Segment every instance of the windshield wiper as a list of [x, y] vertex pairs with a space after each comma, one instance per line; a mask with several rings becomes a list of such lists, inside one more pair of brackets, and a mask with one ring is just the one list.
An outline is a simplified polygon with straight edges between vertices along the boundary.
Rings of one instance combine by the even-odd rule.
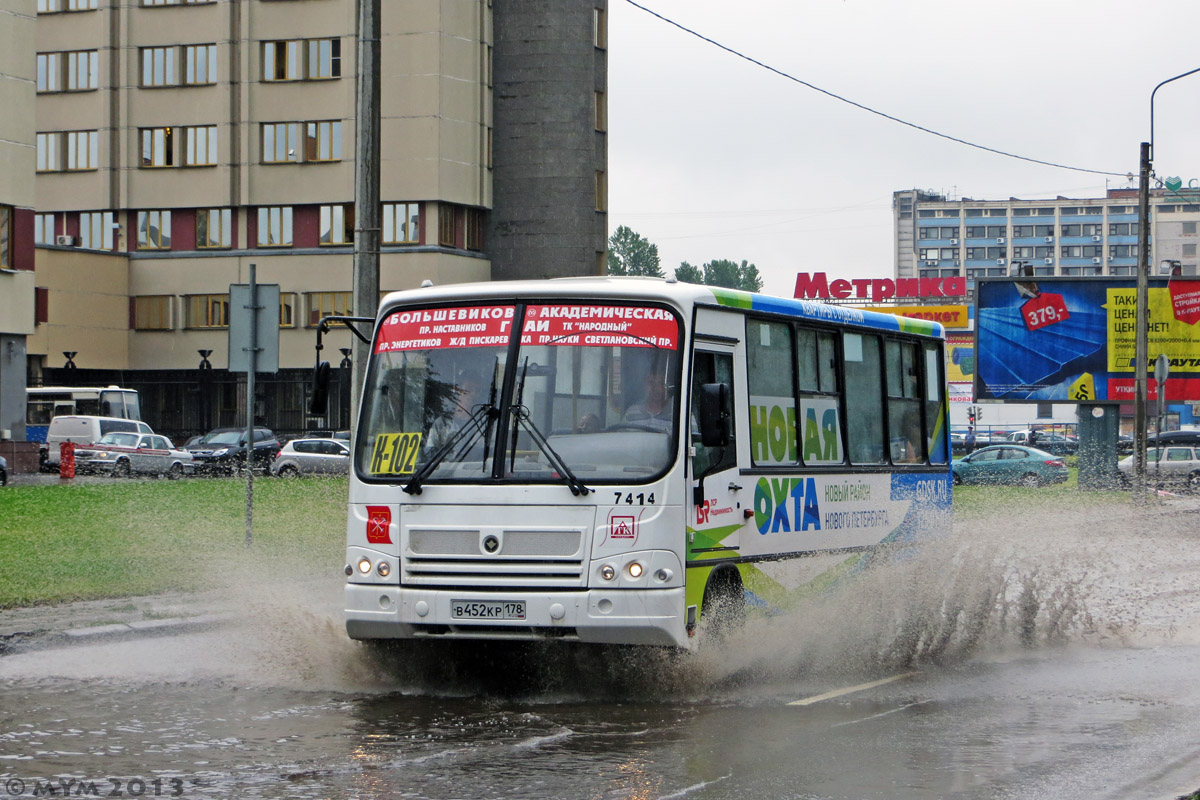
[[434, 453], [430, 458], [413, 476], [403, 488], [407, 494], [422, 494], [422, 481], [461, 443], [460, 454], [465, 452], [484, 430], [481, 420], [486, 416], [491, 416], [493, 408], [480, 404], [475, 411]]
[[[545, 437], [531, 420], [529, 410], [522, 405], [514, 405], [511, 409], [514, 418], [530, 435], [540, 450], [544, 453], [551, 464], [566, 481], [573, 495], [580, 496], [585, 496], [592, 491], [578, 478], [561, 457], [551, 446]], [[517, 427], [514, 427], [514, 443], [516, 438]], [[513, 449], [515, 464], [515, 445]]]

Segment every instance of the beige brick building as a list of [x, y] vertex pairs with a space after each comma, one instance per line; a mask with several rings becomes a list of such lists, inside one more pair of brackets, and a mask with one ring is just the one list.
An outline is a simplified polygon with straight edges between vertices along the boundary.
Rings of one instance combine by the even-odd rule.
[[[331, 419], [311, 420], [303, 414], [303, 373], [312, 366], [315, 320], [330, 313], [373, 312], [351, 308], [354, 196], [356, 7], [352, 0], [36, 0], [36, 176], [33, 193], [36, 279], [44, 297], [36, 330], [29, 339], [31, 381], [49, 383], [119, 383], [143, 390], [144, 417], [159, 429], [175, 435], [245, 420], [227, 361], [228, 285], [245, 282], [252, 262], [260, 283], [278, 283], [281, 291], [280, 374], [263, 382], [256, 414], [281, 432], [338, 425], [347, 410], [335, 404]], [[384, 0], [382, 26], [381, 290], [508, 277], [594, 274], [602, 269], [607, 232], [604, 191], [605, 1], [594, 0]], [[349, 345], [349, 334], [334, 333], [325, 356]], [[203, 350], [213, 370], [200, 372]]]

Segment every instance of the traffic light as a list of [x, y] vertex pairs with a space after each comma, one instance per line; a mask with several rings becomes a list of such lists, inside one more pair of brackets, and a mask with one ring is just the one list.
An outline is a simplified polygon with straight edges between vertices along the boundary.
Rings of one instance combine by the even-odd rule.
[[975, 409], [971, 406], [968, 410], [968, 420], [971, 425], [975, 425], [976, 417]]

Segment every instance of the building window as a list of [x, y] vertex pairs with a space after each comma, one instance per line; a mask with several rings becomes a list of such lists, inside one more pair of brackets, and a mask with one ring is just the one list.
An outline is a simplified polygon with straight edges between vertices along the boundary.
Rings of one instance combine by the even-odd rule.
[[341, 245], [353, 242], [354, 216], [354, 209], [352, 205], [321, 205], [320, 210], [320, 230], [319, 243], [325, 245]]
[[1181, 235], [1196, 235], [1197, 231], [1197, 223], [1194, 221], [1190, 222], [1181, 222]]
[[214, 43], [203, 45], [189, 45], [184, 47], [184, 62], [185, 66], [184, 83], [188, 85], [197, 85], [216, 84], [218, 75], [216, 47]]
[[308, 79], [329, 79], [341, 77], [341, 40], [337, 38], [307, 40], [308, 50], [307, 75]]
[[594, 8], [593, 19], [593, 35], [594, 47], [601, 49], [606, 49], [607, 45], [606, 16], [605, 8]]
[[173, 326], [171, 314], [173, 296], [139, 296], [133, 298], [133, 330], [172, 330]]
[[174, 133], [171, 127], [141, 129], [142, 167], [169, 167], [174, 165], [173, 146]]
[[145, 7], [160, 6], [186, 5], [195, 4], [207, 4], [215, 2], [217, 0], [141, 0], [141, 5]]
[[305, 155], [305, 161], [336, 161], [341, 159], [341, 121], [336, 121], [306, 122]]
[[1197, 245], [1193, 243], [1182, 245], [1181, 254], [1184, 257], [1195, 257], [1197, 254]]
[[175, 85], [175, 52], [173, 47], [148, 47], [140, 49], [139, 54], [141, 61], [141, 86], [146, 87], [169, 86]]
[[37, 72], [36, 85], [36, 91], [40, 93], [61, 91], [61, 61], [59, 53], [39, 53], [36, 57], [36, 68]]
[[299, 147], [300, 123], [264, 123], [262, 127], [262, 163], [278, 163], [299, 162], [301, 158], [301, 152]]
[[184, 165], [189, 166], [215, 166], [218, 162], [218, 143], [217, 126], [192, 127], [184, 129], [186, 145]]
[[439, 245], [445, 247], [456, 247], [456, 210], [452, 205], [443, 203], [438, 206], [438, 221], [439, 225], [438, 238]]
[[606, 131], [607, 127], [606, 94], [601, 91], [594, 91], [594, 130], [602, 132]]
[[0, 268], [11, 268], [13, 264], [12, 243], [13, 238], [12, 233], [13, 207], [5, 205], [0, 205]]
[[34, 223], [35, 228], [34, 235], [35, 244], [40, 244], [47, 245], [55, 243], [55, 219], [54, 214], [35, 214]]
[[94, 90], [98, 88], [98, 51], [80, 51], [67, 53], [67, 64], [66, 87], [67, 91], [79, 91]]
[[594, 177], [595, 211], [606, 212], [607, 198], [606, 172], [600, 170], [596, 170]]
[[80, 214], [80, 237], [79, 246], [85, 249], [102, 250], [112, 250], [114, 242], [113, 212], [85, 212]]
[[485, 220], [485, 213], [482, 209], [470, 208], [466, 210], [466, 228], [465, 249], [472, 251], [481, 251], [484, 247]]
[[283, 247], [292, 245], [292, 207], [263, 207], [258, 209], [257, 218], [257, 242], [260, 247]]
[[282, 328], [294, 328], [296, 324], [295, 312], [297, 295], [293, 292], [280, 292], [280, 311], [279, 326]]
[[207, 294], [205, 295], [189, 295], [184, 297], [185, 307], [185, 325], [189, 328], [228, 328], [229, 312], [229, 294]]
[[57, 13], [62, 11], [62, 0], [37, 0], [36, 10], [38, 14], [51, 13]]
[[37, 133], [36, 138], [36, 171], [41, 172], [59, 171], [58, 146], [60, 134], [56, 133]]
[[98, 9], [98, 0], [66, 0], [66, 11], [71, 12], [94, 10]]
[[302, 76], [303, 39], [289, 41], [269, 41], [263, 43], [262, 56], [263, 71], [262, 76], [262, 81], [287, 81], [300, 80]]
[[336, 315], [347, 316], [353, 315], [352, 292], [312, 292], [305, 295], [308, 309], [308, 327], [316, 326], [323, 317]]
[[170, 249], [171, 245], [171, 212], [167, 210], [152, 210], [150, 211], [139, 211], [137, 218], [137, 250]]
[[198, 209], [196, 213], [196, 242], [197, 248], [205, 249], [214, 248], [231, 248], [232, 236], [232, 209], [224, 209]]
[[419, 244], [419, 203], [384, 203], [383, 208], [383, 218], [382, 222], [383, 232], [382, 241], [386, 244]]
[[67, 170], [73, 171], [90, 170], [98, 169], [99, 162], [98, 155], [98, 131], [74, 131], [66, 133], [67, 157]]

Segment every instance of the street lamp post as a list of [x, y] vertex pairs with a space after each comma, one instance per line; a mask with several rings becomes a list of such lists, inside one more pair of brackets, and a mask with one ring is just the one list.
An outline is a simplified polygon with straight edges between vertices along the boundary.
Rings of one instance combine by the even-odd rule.
[[1149, 142], [1142, 142], [1140, 151], [1138, 255], [1136, 299], [1134, 436], [1134, 477], [1135, 497], [1139, 503], [1145, 499], [1146, 477], [1146, 411], [1148, 395], [1148, 276], [1150, 265], [1149, 208], [1149, 183], [1152, 172], [1154, 131], [1154, 97], [1158, 90], [1166, 84], [1200, 71], [1197, 68], [1160, 82], [1152, 91], [1150, 99], [1150, 131]]

